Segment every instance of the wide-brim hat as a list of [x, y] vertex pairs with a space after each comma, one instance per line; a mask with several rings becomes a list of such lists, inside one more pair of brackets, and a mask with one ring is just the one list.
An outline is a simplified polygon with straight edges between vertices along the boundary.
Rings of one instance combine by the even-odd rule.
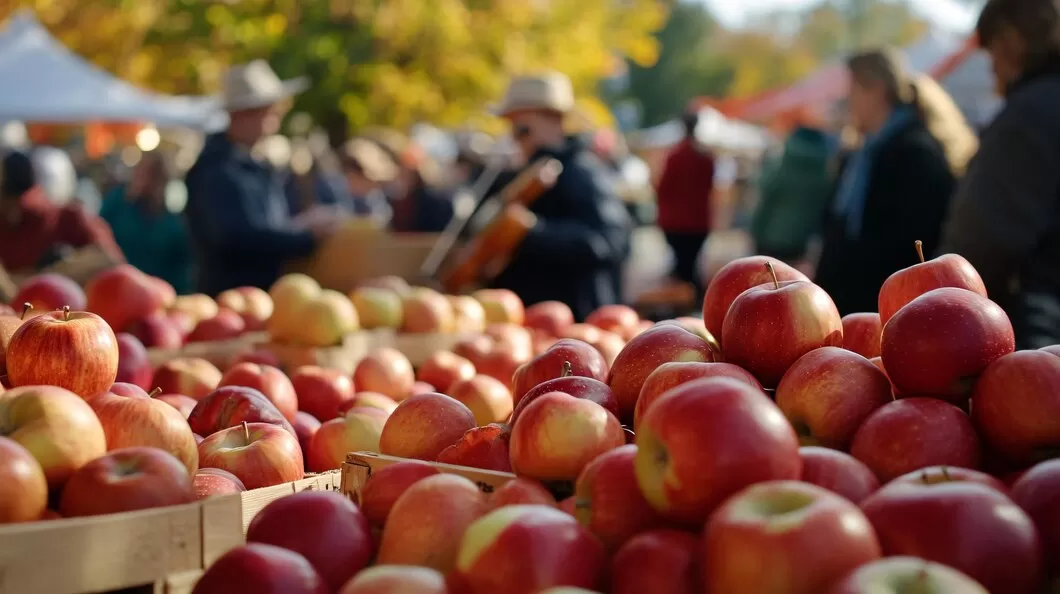
[[282, 102], [306, 90], [310, 84], [308, 78], [302, 77], [283, 81], [265, 60], [258, 59], [248, 63], [231, 67], [225, 74], [222, 81], [222, 91], [220, 100], [223, 108], [230, 112], [268, 107]]
[[548, 72], [541, 74], [517, 77], [511, 81], [501, 102], [490, 109], [493, 114], [503, 117], [522, 111], [546, 110], [566, 114], [572, 111], [576, 105], [571, 80], [564, 74], [557, 72]]
[[384, 149], [371, 140], [359, 136], [347, 142], [342, 148], [340, 155], [340, 160], [359, 169], [366, 179], [378, 183], [384, 183], [392, 181], [398, 174], [398, 165]]

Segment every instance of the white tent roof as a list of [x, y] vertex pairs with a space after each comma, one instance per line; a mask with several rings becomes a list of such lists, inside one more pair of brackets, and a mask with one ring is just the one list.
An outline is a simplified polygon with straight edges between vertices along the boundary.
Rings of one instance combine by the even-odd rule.
[[5, 91], [0, 94], [0, 121], [13, 120], [48, 122], [123, 121], [143, 121], [165, 126], [202, 127], [219, 113], [217, 103], [211, 98], [165, 96], [142, 90], [113, 76], [72, 52], [55, 39], [29, 12], [21, 12], [12, 17], [0, 34], [0, 77]]
[[[695, 132], [696, 138], [700, 143], [720, 149], [741, 152], [760, 152], [769, 144], [769, 135], [764, 129], [738, 120], [728, 118], [713, 108], [705, 107], [699, 112], [699, 123]], [[684, 126], [679, 120], [672, 120], [653, 127], [631, 133], [629, 143], [639, 149], [645, 149], [667, 147], [677, 143], [684, 137]]]

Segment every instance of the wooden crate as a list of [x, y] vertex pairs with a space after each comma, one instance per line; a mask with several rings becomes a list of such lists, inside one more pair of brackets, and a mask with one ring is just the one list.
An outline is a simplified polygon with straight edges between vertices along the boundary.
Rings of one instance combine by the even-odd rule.
[[[409, 459], [369, 452], [356, 452], [348, 454], [341, 470], [341, 478], [340, 491], [359, 504], [361, 491], [365, 482], [373, 472]], [[472, 481], [485, 493], [490, 493], [516, 477], [514, 474], [435, 462], [426, 462], [441, 472], [460, 475]]]
[[209, 342], [189, 343], [178, 349], [148, 349], [149, 362], [155, 367], [171, 359], [195, 357], [205, 359], [222, 369], [226, 368], [234, 358], [243, 352], [264, 344], [268, 341], [268, 334], [264, 332], [252, 332], [231, 340]]

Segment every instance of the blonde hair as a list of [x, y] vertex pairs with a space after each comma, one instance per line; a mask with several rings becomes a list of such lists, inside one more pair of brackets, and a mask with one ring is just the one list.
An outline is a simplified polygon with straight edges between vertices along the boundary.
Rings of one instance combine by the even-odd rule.
[[893, 105], [908, 105], [915, 109], [929, 132], [941, 144], [951, 171], [956, 175], [962, 175], [978, 149], [978, 138], [951, 97], [938, 83], [928, 76], [910, 74], [901, 55], [889, 48], [860, 53], [850, 58], [847, 64], [853, 79], [862, 85], [874, 83], [883, 84]]

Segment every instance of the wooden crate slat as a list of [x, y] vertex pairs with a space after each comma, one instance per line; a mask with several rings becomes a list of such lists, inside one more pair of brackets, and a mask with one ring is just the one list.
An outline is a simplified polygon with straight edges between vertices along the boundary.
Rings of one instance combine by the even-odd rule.
[[[359, 504], [361, 491], [366, 480], [373, 472], [394, 464], [409, 460], [404, 458], [368, 452], [349, 453], [343, 465], [340, 488], [342, 492]], [[490, 493], [516, 477], [511, 473], [433, 462], [426, 462], [441, 472], [460, 475], [472, 481], [485, 493]]]

